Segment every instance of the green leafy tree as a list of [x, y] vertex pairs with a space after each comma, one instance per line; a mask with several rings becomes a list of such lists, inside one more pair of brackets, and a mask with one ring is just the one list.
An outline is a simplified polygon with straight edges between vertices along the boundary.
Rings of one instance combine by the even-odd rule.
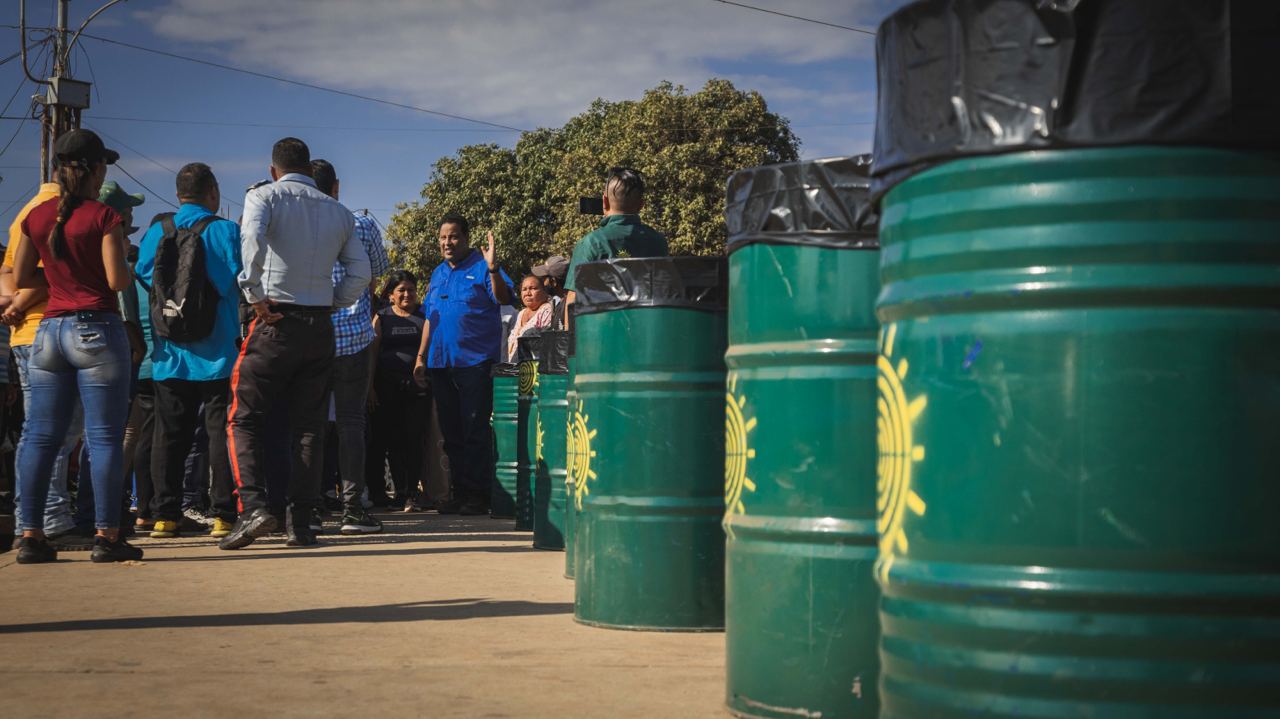
[[486, 230], [495, 232], [501, 262], [510, 273], [522, 272], [553, 254], [569, 255], [577, 240], [596, 227], [600, 218], [578, 214], [578, 197], [602, 195], [604, 175], [611, 166], [632, 166], [645, 176], [648, 189], [641, 219], [667, 235], [673, 254], [715, 255], [723, 252], [726, 234], [723, 216], [725, 181], [737, 169], [797, 159], [798, 142], [785, 118], [771, 112], [759, 92], [738, 90], [728, 80], [712, 79], [697, 93], [665, 82], [646, 92], [641, 99], [616, 102], [598, 100], [562, 127], [524, 132], [513, 150], [490, 144], [464, 146], [453, 156], [439, 159], [421, 193], [423, 201], [403, 206], [391, 221], [392, 258], [396, 264], [424, 273], [440, 261], [435, 239], [440, 218], [450, 211], [463, 213], [473, 225], [473, 244], [482, 241]]

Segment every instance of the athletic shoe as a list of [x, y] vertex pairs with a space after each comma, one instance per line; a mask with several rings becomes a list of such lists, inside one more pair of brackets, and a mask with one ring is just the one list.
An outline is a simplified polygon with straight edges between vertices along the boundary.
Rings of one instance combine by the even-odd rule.
[[442, 515], [459, 514], [461, 508], [463, 504], [461, 501], [455, 499], [451, 499], [439, 504], [437, 508], [438, 513]]
[[287, 537], [286, 546], [293, 547], [304, 547], [315, 546], [319, 544], [318, 540], [313, 532], [308, 527], [291, 527], [287, 528]]
[[371, 534], [381, 532], [383, 528], [382, 524], [363, 510], [354, 511], [350, 510], [342, 516], [340, 531], [343, 535], [350, 535]]
[[265, 536], [275, 529], [277, 525], [276, 519], [266, 508], [259, 508], [240, 516], [230, 533], [221, 539], [218, 545], [220, 549], [227, 550], [239, 549], [249, 545], [258, 538]]
[[118, 538], [114, 543], [99, 535], [95, 541], [95, 545], [92, 552], [91, 561], [95, 563], [107, 563], [142, 560], [143, 550], [130, 544], [123, 539]]
[[491, 512], [488, 503], [482, 501], [474, 500], [463, 504], [459, 509], [457, 513], [461, 516], [476, 516], [487, 515]]
[[149, 537], [158, 539], [169, 538], [177, 538], [180, 534], [180, 529], [178, 521], [168, 520], [156, 520]]
[[90, 551], [94, 545], [94, 533], [93, 529], [85, 530], [74, 528], [69, 530], [46, 536], [49, 543], [59, 551]]
[[310, 531], [317, 533], [323, 533], [323, 513], [318, 509], [313, 509], [309, 526]]
[[188, 532], [201, 532], [208, 531], [213, 523], [213, 518], [207, 515], [201, 510], [194, 508], [187, 508], [183, 510], [183, 518], [181, 521], [181, 531]]
[[214, 518], [213, 527], [210, 536], [217, 538], [221, 538], [230, 534], [234, 526], [233, 522], [219, 518]]
[[57, 560], [57, 549], [46, 539], [38, 539], [31, 537], [22, 537], [16, 560], [20, 564], [30, 564], [54, 562]]

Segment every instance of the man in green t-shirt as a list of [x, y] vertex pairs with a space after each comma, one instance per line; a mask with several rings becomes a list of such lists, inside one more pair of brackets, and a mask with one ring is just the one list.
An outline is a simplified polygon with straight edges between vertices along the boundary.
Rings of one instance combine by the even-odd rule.
[[576, 292], [575, 273], [578, 266], [583, 263], [619, 257], [664, 257], [669, 255], [668, 244], [665, 236], [640, 221], [639, 213], [644, 204], [645, 184], [639, 172], [631, 168], [614, 167], [609, 170], [603, 194], [604, 215], [599, 228], [587, 234], [575, 246], [569, 267], [566, 283], [566, 323], [568, 318], [568, 307], [574, 302]]

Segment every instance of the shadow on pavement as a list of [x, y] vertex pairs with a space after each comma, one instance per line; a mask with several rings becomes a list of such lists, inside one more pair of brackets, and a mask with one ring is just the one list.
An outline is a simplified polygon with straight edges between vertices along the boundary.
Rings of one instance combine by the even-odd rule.
[[202, 628], [247, 626], [442, 621], [482, 618], [568, 614], [573, 612], [573, 603], [541, 603], [518, 600], [497, 601], [485, 599], [458, 599], [393, 604], [254, 613], [164, 616], [105, 619], [89, 619], [7, 625], [0, 625], [0, 634], [12, 634], [75, 631]]
[[530, 553], [538, 551], [530, 546], [485, 546], [429, 547], [398, 549], [376, 549], [345, 551], [327, 551], [331, 547], [344, 546], [340, 544], [321, 545], [309, 548], [291, 548], [280, 543], [272, 545], [256, 544], [241, 550], [222, 551], [212, 556], [186, 557], [144, 557], [143, 562], [154, 561], [167, 563], [178, 562], [215, 562], [241, 560], [272, 559], [358, 557], [393, 556], [484, 552], [491, 553]]

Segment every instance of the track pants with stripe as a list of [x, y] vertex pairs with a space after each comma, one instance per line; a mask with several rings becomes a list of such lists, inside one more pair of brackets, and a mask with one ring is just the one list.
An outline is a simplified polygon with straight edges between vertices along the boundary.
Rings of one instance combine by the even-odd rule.
[[[228, 449], [242, 514], [266, 507], [266, 456], [270, 453], [291, 452], [291, 466], [288, 490], [291, 520], [294, 526], [307, 527], [312, 509], [318, 505], [323, 467], [324, 429], [329, 401], [328, 389], [334, 360], [335, 344], [331, 317], [328, 309], [310, 308], [301, 309], [281, 305], [276, 308], [285, 317], [270, 325], [257, 319], [251, 324], [232, 375], [232, 403], [228, 413]], [[291, 438], [289, 447], [266, 445], [265, 419], [270, 409], [278, 403], [286, 405]]]

